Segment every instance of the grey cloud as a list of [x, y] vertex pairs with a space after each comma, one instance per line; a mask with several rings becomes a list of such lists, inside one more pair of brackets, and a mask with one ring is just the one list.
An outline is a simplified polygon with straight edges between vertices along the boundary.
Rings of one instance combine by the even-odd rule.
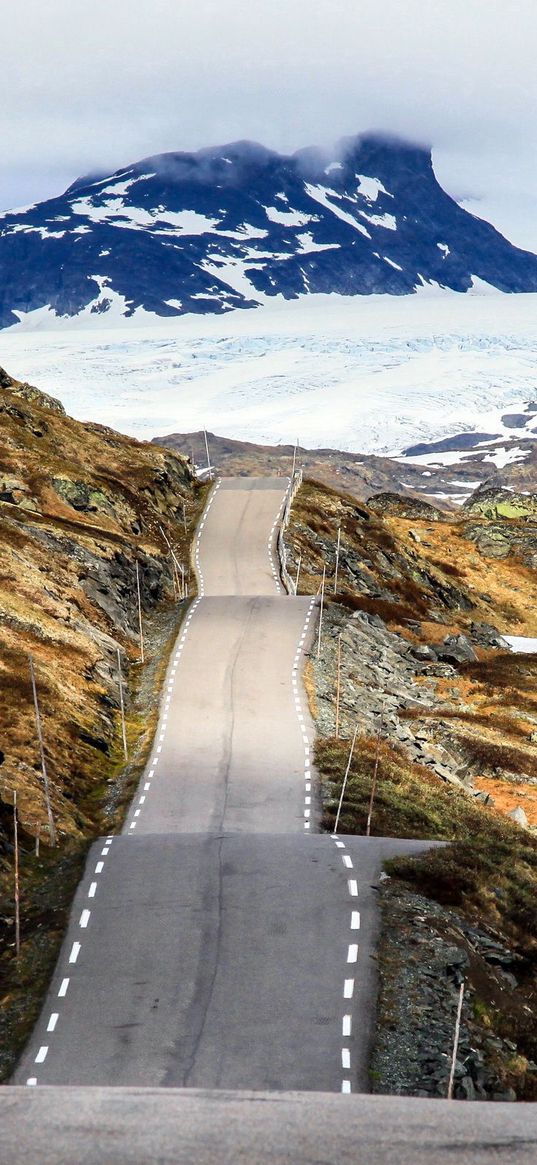
[[157, 152], [197, 148], [247, 138], [287, 151], [314, 144], [327, 146], [344, 135], [377, 129], [433, 144], [438, 175], [449, 190], [486, 201], [493, 195], [517, 228], [514, 202], [537, 197], [537, 76], [534, 66], [537, 32], [535, 0], [222, 0], [91, 0], [20, 0], [3, 32], [0, 119], [2, 134], [1, 206], [48, 196], [82, 173], [121, 166]]

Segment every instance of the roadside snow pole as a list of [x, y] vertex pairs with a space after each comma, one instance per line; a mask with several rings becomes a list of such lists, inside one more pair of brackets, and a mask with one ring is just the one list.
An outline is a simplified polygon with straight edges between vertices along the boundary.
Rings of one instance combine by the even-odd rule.
[[381, 713], [381, 717], [377, 733], [375, 759], [373, 777], [371, 791], [368, 814], [366, 826], [366, 837], [370, 836], [372, 814], [374, 801], [376, 790], [378, 772], [380, 756], [380, 747], [384, 716], [384, 707]]
[[128, 751], [126, 735], [125, 712], [123, 690], [122, 673], [120, 649], [117, 646], [117, 655], [118, 675], [119, 687], [120, 707], [122, 727], [122, 737], [125, 760], [128, 760]]
[[293, 453], [292, 471], [291, 478], [291, 482], [293, 481], [296, 468], [297, 453], [298, 449], [299, 441], [298, 437], [297, 437]]
[[174, 597], [176, 601], [180, 598], [180, 592], [178, 582], [177, 569], [175, 563], [175, 559], [173, 554], [170, 550], [170, 557], [172, 573], [172, 578]]
[[342, 650], [341, 637], [341, 632], [338, 637], [337, 656], [336, 692], [335, 726], [335, 737], [339, 739], [340, 698], [341, 678], [341, 656]]
[[144, 640], [143, 633], [142, 614], [141, 597], [140, 582], [139, 565], [136, 559], [136, 575], [137, 597], [139, 629], [140, 651], [140, 662], [144, 664]]
[[29, 655], [29, 666], [32, 688], [37, 733], [40, 753], [41, 766], [46, 804], [49, 829], [49, 837], [51, 846], [55, 846], [57, 841], [56, 833], [51, 806], [49, 784], [45, 758], [43, 738], [40, 714], [38, 701], [33, 658]]
[[301, 567], [302, 556], [299, 554], [297, 565], [296, 575], [294, 587], [296, 596], [298, 593], [298, 586]]
[[454, 1076], [459, 1045], [462, 1011], [464, 996], [465, 985], [464, 979], [460, 986], [459, 997], [455, 1025], [454, 1040], [451, 1064], [450, 1073], [448, 1084], [447, 1099], [453, 1099]]
[[323, 575], [321, 587], [321, 597], [320, 610], [319, 625], [317, 651], [317, 658], [320, 658], [321, 648], [321, 642], [322, 628], [324, 605], [325, 586], [326, 574], [326, 565], [323, 568]]
[[334, 579], [334, 594], [338, 593], [337, 592], [338, 575], [341, 541], [341, 523], [338, 527], [337, 543], [336, 552], [335, 572]]
[[353, 737], [350, 750], [339, 801], [333, 833], [337, 833], [341, 811], [343, 801], [352, 761], [358, 729], [358, 726], [356, 726]]
[[14, 789], [13, 796], [14, 834], [14, 873], [15, 905], [15, 937], [16, 957], [19, 958], [20, 954], [20, 901], [19, 878], [19, 857], [18, 834], [17, 807], [17, 793]]
[[207, 460], [207, 467], [209, 480], [212, 480], [213, 476], [210, 460], [208, 442], [207, 432], [204, 428], [204, 436], [206, 452]]

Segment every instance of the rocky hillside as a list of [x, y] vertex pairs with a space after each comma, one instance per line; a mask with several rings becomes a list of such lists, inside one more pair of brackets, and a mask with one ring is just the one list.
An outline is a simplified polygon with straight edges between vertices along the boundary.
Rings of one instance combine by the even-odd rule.
[[[29, 672], [29, 653], [34, 661], [44, 730], [46, 759], [51, 782], [53, 812], [60, 838], [90, 831], [102, 806], [103, 789], [117, 759], [120, 739], [117, 648], [120, 652], [127, 692], [139, 655], [136, 569], [138, 565], [143, 619], [173, 600], [177, 589], [167, 540], [174, 544], [178, 560], [189, 563], [189, 532], [198, 505], [188, 462], [179, 455], [124, 437], [98, 425], [83, 425], [68, 418], [59, 402], [0, 371], [0, 377], [0, 644], [0, 672], [3, 696], [0, 712], [0, 828], [6, 824], [14, 788], [17, 792], [20, 816], [30, 836], [40, 829], [43, 841], [47, 840], [46, 817]], [[0, 834], [0, 848], [6, 846], [6, 836]]]
[[[505, 493], [487, 490], [468, 512], [447, 515], [423, 501], [390, 493], [375, 496], [366, 504], [307, 480], [296, 497], [286, 538], [292, 577], [299, 569], [299, 592], [317, 593], [326, 566], [326, 601], [319, 655], [314, 650], [305, 676], [319, 735], [317, 757], [325, 828], [333, 829], [353, 734], [357, 734], [339, 825], [341, 832], [365, 832], [370, 814], [371, 834], [435, 839], [452, 843], [421, 858], [395, 861], [382, 891], [384, 917], [378, 1038], [372, 1068], [373, 1090], [445, 1097], [459, 985], [464, 978], [466, 991], [455, 1095], [461, 1099], [530, 1099], [536, 1096], [537, 1024], [534, 1002], [537, 942], [534, 902], [537, 889], [537, 655], [510, 653], [501, 634], [537, 635], [536, 496], [523, 498], [524, 513], [505, 505]], [[335, 578], [337, 530], [342, 530], [337, 583]]]
[[406, 295], [429, 283], [466, 293], [476, 277], [508, 293], [537, 290], [537, 257], [510, 244], [492, 226], [468, 213], [444, 192], [435, 178], [430, 151], [407, 142], [370, 135], [345, 139], [331, 151], [310, 148], [286, 157], [254, 143], [240, 142], [195, 153], [173, 153], [147, 158], [112, 174], [81, 177], [58, 198], [0, 215], [0, 327], [7, 327], [41, 308], [48, 317], [84, 316], [98, 323], [109, 314], [125, 318], [150, 312], [158, 316], [225, 312], [237, 307], [251, 308], [278, 295], [290, 299], [313, 293]]
[[[428, 498], [437, 508], [448, 511], [469, 499], [477, 488], [505, 488], [523, 491], [535, 489], [537, 482], [537, 446], [535, 427], [521, 435], [523, 425], [534, 421], [535, 413], [520, 417], [520, 431], [507, 435], [490, 435], [485, 443], [484, 434], [464, 433], [441, 442], [413, 447], [398, 458], [361, 454], [330, 448], [309, 449], [299, 446], [296, 451], [296, 462], [309, 476], [334, 488], [347, 492], [362, 501], [379, 492], [401, 493], [402, 488], [411, 496]], [[221, 476], [248, 476], [254, 474], [290, 475], [296, 450], [290, 445], [268, 446], [221, 436], [208, 432], [208, 438], [211, 460]], [[206, 468], [205, 433], [199, 432], [173, 433], [154, 439], [156, 443], [191, 457], [201, 471]]]
[[[512, 808], [524, 800], [530, 820], [537, 828], [537, 701], [530, 688], [536, 659], [510, 653], [501, 633], [532, 637], [537, 631], [537, 517], [530, 514], [536, 498], [524, 497], [525, 515], [488, 516], [501, 510], [503, 494], [487, 491], [486, 513], [447, 515], [423, 501], [389, 493], [377, 495], [362, 507], [349, 497], [310, 482], [299, 491], [287, 537], [291, 576], [300, 565], [299, 589], [315, 593], [325, 564], [328, 572], [326, 659], [319, 665], [317, 683], [319, 725], [326, 734], [334, 732], [334, 673], [337, 637], [342, 636], [342, 695], [339, 724], [347, 736], [358, 715], [362, 728], [373, 733], [383, 709], [383, 731], [415, 761], [484, 801], [488, 782], [506, 778], [500, 805]], [[337, 594], [333, 594], [337, 529], [342, 528]]]

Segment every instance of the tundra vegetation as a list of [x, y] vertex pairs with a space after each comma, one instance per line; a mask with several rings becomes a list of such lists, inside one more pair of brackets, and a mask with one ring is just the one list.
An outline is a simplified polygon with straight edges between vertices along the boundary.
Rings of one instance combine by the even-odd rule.
[[[460, 1097], [536, 1098], [537, 1020], [534, 1001], [537, 964], [537, 655], [510, 653], [500, 634], [537, 635], [537, 518], [535, 497], [527, 496], [524, 512], [510, 513], [492, 504], [492, 487], [484, 507], [478, 498], [457, 513], [440, 511], [420, 499], [384, 494], [363, 502], [309, 479], [297, 494], [286, 538], [292, 576], [300, 561], [299, 592], [317, 593], [326, 566], [325, 616], [319, 657], [312, 652], [307, 684], [318, 733], [316, 760], [320, 778], [323, 827], [333, 829], [353, 732], [358, 732], [339, 822], [341, 833], [365, 833], [374, 780], [376, 784], [370, 834], [448, 842], [418, 857], [392, 859], [381, 893], [385, 924], [382, 936], [378, 1044], [374, 1058], [374, 1088], [445, 1096], [445, 1072], [432, 1081], [424, 1079], [435, 1051], [396, 1081], [386, 1079], [384, 1050], [391, 1039], [394, 1056], [409, 1037], [401, 997], [411, 986], [415, 990], [414, 1035], [419, 1034], [421, 1007], [428, 1032], [436, 1026], [435, 1007], [449, 1009], [457, 983], [447, 981], [443, 999], [426, 1002], [426, 984], [415, 977], [416, 945], [455, 929], [466, 965], [465, 1036], [478, 1059], [477, 1067], [460, 1068]], [[415, 918], [423, 919], [425, 900], [429, 900], [427, 933], [416, 939]], [[341, 532], [336, 594], [334, 590], [338, 528]], [[340, 694], [336, 725], [338, 674]]]

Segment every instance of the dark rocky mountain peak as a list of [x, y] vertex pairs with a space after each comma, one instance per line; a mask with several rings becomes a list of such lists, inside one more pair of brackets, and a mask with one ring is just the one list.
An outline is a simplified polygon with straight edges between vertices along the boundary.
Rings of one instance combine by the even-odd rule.
[[427, 283], [466, 292], [476, 277], [506, 292], [537, 291], [537, 256], [514, 247], [491, 226], [464, 211], [436, 182], [429, 148], [377, 133], [343, 139], [331, 149], [308, 148], [286, 156], [252, 142], [239, 141], [217, 148], [152, 156], [108, 175], [86, 175], [76, 180], [60, 197], [0, 216], [0, 327], [12, 326], [27, 314], [43, 308], [58, 316], [131, 317], [140, 309], [158, 316], [225, 312], [237, 307], [252, 308], [277, 296], [290, 299], [314, 293], [335, 293], [343, 295], [408, 294]]

